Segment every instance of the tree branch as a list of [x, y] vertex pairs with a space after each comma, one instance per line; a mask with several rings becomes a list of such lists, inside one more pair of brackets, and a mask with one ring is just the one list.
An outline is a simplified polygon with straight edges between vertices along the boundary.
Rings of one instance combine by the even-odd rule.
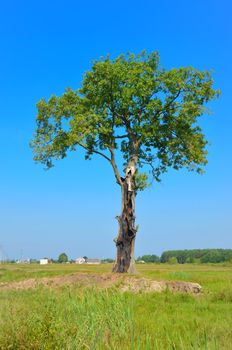
[[155, 168], [152, 161], [151, 162], [147, 162], [139, 160], [141, 161], [139, 161], [141, 164], [148, 165], [152, 168], [152, 174], [155, 170]]
[[155, 119], [157, 117], [164, 111], [169, 107], [170, 107], [173, 102], [178, 98], [181, 92], [181, 88], [177, 93], [173, 98], [173, 99], [166, 104], [162, 109], [156, 112], [153, 119]]
[[126, 134], [124, 135], [120, 135], [114, 136], [115, 139], [119, 139], [126, 138], [130, 135]]
[[[92, 152], [100, 155], [106, 159], [106, 160], [110, 162], [113, 168], [115, 177], [116, 178], [116, 182], [120, 185], [122, 185], [122, 181], [119, 173], [118, 168], [116, 164], [114, 154], [114, 150], [112, 146], [111, 148], [109, 148], [111, 154], [111, 158], [108, 157], [104, 154], [103, 153], [96, 150], [92, 150]], [[88, 150], [88, 148], [83, 144], [79, 142], [77, 142], [75, 143], [82, 147], [86, 150]]]
[[[91, 152], [98, 154], [105, 158], [105, 159], [111, 163], [111, 159], [101, 152], [100, 152], [96, 150], [91, 150]], [[88, 151], [89, 150], [88, 147], [87, 147], [81, 143], [79, 142], [77, 142], [75, 143], [82, 147], [86, 150]]]
[[111, 155], [111, 161], [110, 161], [113, 168], [116, 180], [116, 182], [120, 185], [122, 185], [122, 182], [121, 177], [119, 173], [117, 165], [115, 159], [114, 152], [114, 148], [112, 147], [109, 148]]

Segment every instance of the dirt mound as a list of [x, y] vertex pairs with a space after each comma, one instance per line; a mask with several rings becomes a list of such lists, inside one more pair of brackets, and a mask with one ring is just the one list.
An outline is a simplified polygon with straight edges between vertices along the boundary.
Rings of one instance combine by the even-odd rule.
[[37, 278], [33, 278], [17, 282], [0, 283], [0, 289], [28, 289], [37, 287], [42, 285], [48, 287], [58, 287], [66, 285], [72, 285], [77, 284], [90, 287], [93, 286], [98, 286], [104, 288], [110, 287], [115, 284], [115, 283], [119, 278], [119, 276], [114, 274], [102, 274], [104, 275], [97, 274], [77, 273], [71, 275], [61, 276], [49, 277]]
[[130, 278], [126, 282], [121, 288], [122, 291], [131, 291], [137, 293], [142, 291], [145, 292], [161, 292], [167, 290], [167, 289], [172, 292], [180, 292], [197, 294], [201, 292], [201, 288], [202, 289], [200, 285], [196, 283], [177, 281], [155, 281], [143, 278], [138, 279], [134, 279]]
[[86, 287], [90, 287], [94, 286], [100, 288], [109, 288], [115, 286], [121, 291], [124, 292], [128, 291], [136, 293], [141, 292], [161, 292], [168, 289], [173, 292], [180, 292], [197, 294], [201, 292], [201, 286], [197, 283], [174, 281], [156, 281], [149, 279], [117, 274], [97, 274], [77, 273], [72, 275], [40, 278], [37, 279], [33, 278], [17, 282], [0, 283], [0, 290], [5, 290], [14, 289], [18, 290], [35, 288], [39, 286], [51, 287], [56, 288], [67, 285], [78, 285]]

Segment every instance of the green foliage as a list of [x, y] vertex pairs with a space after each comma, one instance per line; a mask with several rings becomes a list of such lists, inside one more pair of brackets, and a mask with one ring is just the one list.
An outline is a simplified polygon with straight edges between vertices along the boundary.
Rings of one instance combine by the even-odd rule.
[[179, 250], [167, 251], [163, 252], [160, 259], [161, 263], [171, 262], [171, 260], [175, 258], [179, 264], [190, 263], [196, 262], [197, 261], [203, 263], [212, 263], [229, 262], [232, 258], [232, 249], [196, 249], [192, 250]]
[[172, 264], [177, 264], [178, 262], [176, 257], [172, 257], [169, 259], [169, 263]]
[[68, 262], [68, 258], [67, 254], [63, 253], [61, 253], [58, 258], [58, 262], [60, 263], [64, 263]]
[[200, 261], [203, 263], [217, 263], [221, 262], [230, 261], [232, 258], [232, 250], [230, 249], [210, 249], [212, 250], [208, 250], [208, 252], [201, 257]]
[[142, 191], [150, 186], [149, 182], [148, 181], [148, 174], [144, 173], [140, 173], [136, 172], [135, 175], [134, 180], [135, 178], [135, 192], [137, 193], [138, 191]]
[[160, 259], [157, 255], [144, 255], [142, 256], [137, 258], [137, 261], [141, 261], [141, 260], [147, 263], [157, 263], [161, 260]]
[[101, 262], [104, 263], [113, 263], [114, 261], [114, 259], [110, 258], [105, 258], [107, 259], [102, 259]]
[[212, 88], [213, 81], [209, 71], [200, 71], [190, 67], [174, 68], [167, 70], [160, 66], [158, 52], [153, 52], [149, 54], [144, 51], [138, 55], [131, 54], [121, 55], [115, 59], [107, 57], [94, 62], [92, 68], [85, 73], [81, 88], [75, 91], [68, 88], [60, 98], [54, 95], [47, 101], [42, 98], [37, 104], [38, 113], [36, 121], [37, 125], [31, 145], [34, 152], [34, 159], [49, 168], [53, 165], [53, 161], [66, 157], [68, 151], [73, 151], [80, 147], [85, 149], [85, 158], [90, 159], [93, 154], [101, 155], [112, 164], [118, 183], [120, 178], [114, 156], [114, 152], [119, 151], [123, 155], [125, 165], [132, 157], [138, 157], [137, 166], [144, 169], [146, 171], [136, 175], [136, 190], [144, 190], [147, 186], [147, 179], [150, 173], [155, 180], [160, 181], [160, 176], [170, 168], [179, 169], [183, 167], [202, 173], [202, 167], [206, 164], [207, 142], [198, 123], [198, 118], [206, 112], [205, 104], [218, 96], [219, 91]]

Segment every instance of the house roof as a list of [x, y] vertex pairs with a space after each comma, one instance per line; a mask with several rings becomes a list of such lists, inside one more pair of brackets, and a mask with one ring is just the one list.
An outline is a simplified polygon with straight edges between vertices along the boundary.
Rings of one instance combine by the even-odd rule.
[[86, 259], [86, 262], [99, 262], [102, 260], [98, 259]]

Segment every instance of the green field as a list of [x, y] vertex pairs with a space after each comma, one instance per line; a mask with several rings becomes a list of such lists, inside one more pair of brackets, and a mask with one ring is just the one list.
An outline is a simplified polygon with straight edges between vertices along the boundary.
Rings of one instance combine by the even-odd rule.
[[[232, 267], [219, 265], [189, 265], [146, 264], [137, 266], [138, 276], [150, 278], [156, 280], [171, 280], [197, 282], [203, 286], [203, 294], [195, 296], [179, 293], [174, 294], [170, 292], [156, 293], [120, 293], [116, 287], [109, 289], [100, 289], [96, 286], [67, 285], [59, 288], [50, 288], [39, 286], [33, 289], [17, 290], [0, 288], [0, 349], [119, 349], [155, 349], [159, 350], [178, 349], [232, 349]], [[34, 265], [9, 265], [1, 264], [0, 269], [0, 286], [7, 282], [19, 281], [32, 278], [39, 278], [49, 276], [67, 275], [80, 272], [90, 274], [99, 274], [110, 272], [111, 265], [86, 266], [71, 264], [67, 265], [55, 264], [46, 266]]]

